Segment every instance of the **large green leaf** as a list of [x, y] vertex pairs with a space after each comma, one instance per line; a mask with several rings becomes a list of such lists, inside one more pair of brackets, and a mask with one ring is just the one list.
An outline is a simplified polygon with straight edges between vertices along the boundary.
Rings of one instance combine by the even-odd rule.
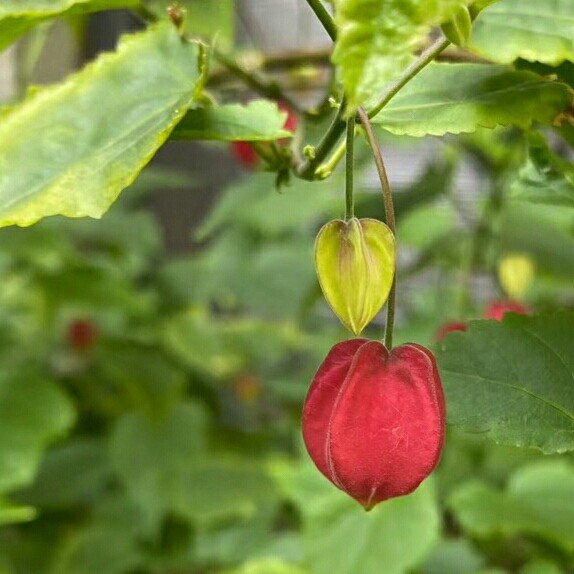
[[101, 217], [123, 189], [129, 185], [166, 139], [196, 97], [200, 75], [198, 63], [200, 48], [181, 39], [172, 25], [165, 24], [123, 40], [116, 53], [106, 54], [61, 85], [39, 91], [11, 110], [0, 125], [0, 225], [29, 225], [46, 216], [60, 214], [72, 217]]
[[571, 0], [505, 0], [480, 13], [474, 24], [469, 47], [494, 62], [509, 63], [519, 58], [555, 65], [565, 60], [574, 60], [574, 23], [573, 19], [574, 7]]
[[569, 552], [574, 551], [574, 507], [564, 502], [574, 500], [574, 468], [566, 462], [544, 461], [520, 469], [512, 476], [506, 491], [501, 491], [477, 480], [463, 485], [449, 498], [449, 505], [466, 531], [479, 536], [490, 536], [496, 534], [511, 536], [522, 534], [535, 535], [559, 545]]
[[36, 373], [21, 369], [17, 372], [9, 371], [0, 373], [0, 493], [26, 485], [33, 479], [44, 450], [48, 443], [64, 433], [72, 424], [74, 420], [73, 407], [67, 398], [55, 384], [43, 378]]
[[399, 74], [409, 63], [414, 52], [424, 41], [433, 25], [449, 20], [456, 9], [470, 2], [463, 0], [335, 0], [335, 19], [338, 29], [338, 37], [332, 59], [337, 66], [351, 110], [378, 95], [387, 82]]
[[447, 399], [448, 422], [500, 443], [537, 448], [546, 453], [562, 452], [574, 449], [574, 317], [571, 313], [564, 312], [556, 314], [531, 317], [508, 315], [502, 323], [492, 321], [470, 322], [467, 333], [453, 333], [447, 337], [437, 355]]
[[514, 125], [524, 129], [530, 127], [534, 121], [552, 125], [556, 117], [567, 109], [570, 99], [568, 86], [543, 78], [529, 71], [515, 71], [503, 66], [472, 64], [435, 64], [430, 65], [411, 81], [373, 120], [392, 133], [419, 137], [425, 135], [442, 135], [449, 133], [473, 132], [479, 127], [493, 128], [499, 125]]
[[172, 139], [195, 140], [250, 141], [260, 141], [273, 140], [292, 136], [292, 133], [283, 129], [287, 115], [279, 109], [275, 103], [263, 100], [252, 102], [246, 105], [234, 104], [190, 110], [172, 133]]
[[47, 19], [63, 14], [73, 14], [111, 9], [133, 7], [139, 4], [139, 0], [4, 0], [0, 6], [0, 51], [36, 25]]
[[574, 165], [553, 153], [549, 148], [544, 137], [537, 132], [530, 135], [527, 159], [510, 186], [513, 197], [535, 203], [574, 207]]
[[295, 469], [279, 463], [272, 470], [279, 483], [302, 513], [304, 544], [306, 548], [306, 560], [312, 574], [357, 574], [380, 574], [383, 564], [385, 574], [403, 574], [419, 564], [438, 539], [439, 519], [438, 510], [431, 483], [423, 484], [414, 494], [387, 501], [367, 513], [354, 501], [333, 486], [309, 463]]

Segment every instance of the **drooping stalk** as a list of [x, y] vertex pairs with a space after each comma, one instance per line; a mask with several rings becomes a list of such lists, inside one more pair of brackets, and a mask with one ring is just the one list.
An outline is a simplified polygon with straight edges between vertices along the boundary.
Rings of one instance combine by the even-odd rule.
[[[358, 114], [365, 132], [372, 151], [380, 181], [382, 190], [386, 216], [386, 222], [394, 236], [396, 233], [396, 227], [392, 192], [385, 167], [381, 151], [373, 131], [372, 126], [367, 113], [363, 108], [358, 108]], [[389, 350], [392, 348], [396, 301], [396, 269], [387, 304], [387, 317], [384, 340], [386, 346]]]
[[348, 220], [354, 217], [354, 148], [355, 126], [355, 118], [353, 115], [347, 122], [346, 153], [346, 184], [345, 188], [346, 200], [345, 219]]

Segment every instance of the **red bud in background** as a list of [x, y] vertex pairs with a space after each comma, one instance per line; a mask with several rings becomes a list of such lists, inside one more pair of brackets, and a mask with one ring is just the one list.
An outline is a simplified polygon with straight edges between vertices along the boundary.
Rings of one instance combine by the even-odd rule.
[[440, 326], [435, 336], [436, 341], [439, 342], [443, 340], [450, 332], [456, 331], [460, 331], [465, 332], [468, 327], [466, 322], [458, 321], [454, 321], [452, 322], [448, 322]]
[[303, 436], [308, 452], [318, 468], [332, 483], [355, 499], [368, 510], [381, 501], [413, 492], [438, 464], [444, 443], [445, 427], [445, 408], [442, 387], [434, 356], [428, 349], [416, 344], [401, 345], [389, 352], [381, 342], [353, 339], [334, 345], [315, 376], [307, 396], [303, 412]]
[[508, 300], [510, 301], [493, 301], [488, 305], [483, 314], [483, 319], [493, 319], [497, 321], [502, 321], [506, 313], [515, 313], [525, 315], [530, 314], [530, 309], [523, 304], [518, 302]]
[[97, 328], [92, 321], [85, 319], [77, 319], [69, 323], [67, 335], [68, 342], [71, 347], [77, 350], [86, 350], [92, 348], [97, 340], [98, 334]]
[[[259, 157], [253, 146], [248, 141], [235, 141], [231, 143], [231, 150], [237, 161], [249, 170], [254, 170], [259, 162]], [[278, 104], [279, 109], [287, 113], [287, 117], [284, 124], [284, 129], [292, 132], [296, 131], [298, 123], [297, 115], [287, 105], [280, 101]], [[280, 144], [285, 145], [289, 140], [288, 138], [283, 140], [279, 140]]]

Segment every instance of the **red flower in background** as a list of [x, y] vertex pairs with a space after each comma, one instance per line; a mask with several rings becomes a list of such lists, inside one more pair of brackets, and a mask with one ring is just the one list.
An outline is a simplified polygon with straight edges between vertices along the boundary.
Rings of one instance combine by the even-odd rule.
[[428, 349], [416, 344], [401, 345], [389, 352], [381, 342], [354, 339], [334, 345], [314, 377], [306, 399], [303, 414], [303, 436], [308, 452], [318, 468], [331, 482], [355, 499], [368, 510], [382, 500], [412, 493], [438, 464], [443, 447], [445, 431], [445, 406], [441, 382], [434, 356]]
[[[231, 143], [231, 150], [234, 156], [240, 164], [250, 170], [253, 170], [259, 162], [259, 157], [251, 143], [244, 141], [235, 141]], [[288, 131], [295, 132], [298, 124], [298, 118], [294, 111], [290, 109], [287, 105], [279, 101], [278, 106], [282, 111], [287, 112], [287, 117], [283, 127]], [[284, 146], [289, 140], [285, 139], [278, 142]]]
[[483, 319], [493, 319], [497, 321], [502, 321], [506, 313], [514, 313], [526, 315], [531, 313], [529, 308], [520, 302], [500, 300], [498, 301], [493, 301], [488, 305], [483, 314]]
[[95, 324], [91, 321], [87, 319], [77, 319], [70, 322], [68, 326], [67, 335], [68, 344], [73, 348], [77, 350], [86, 350], [92, 348], [96, 342], [98, 337], [98, 331]]

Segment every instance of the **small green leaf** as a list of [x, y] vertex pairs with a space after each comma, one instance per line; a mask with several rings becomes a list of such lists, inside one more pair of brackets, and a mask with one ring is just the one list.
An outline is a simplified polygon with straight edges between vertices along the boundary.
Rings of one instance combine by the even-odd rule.
[[574, 468], [566, 462], [542, 461], [523, 468], [514, 473], [506, 490], [501, 491], [478, 481], [473, 481], [463, 485], [451, 495], [448, 504], [465, 530], [474, 535], [486, 537], [498, 534], [510, 537], [522, 534], [540, 537], [550, 542], [557, 544], [569, 552], [574, 551], [574, 508], [563, 502], [574, 499]]
[[566, 60], [574, 60], [574, 40], [572, 20], [573, 9], [572, 0], [554, 0], [550, 1], [530, 0], [505, 0], [480, 13], [474, 24], [471, 38], [468, 47], [491, 61], [501, 63], [510, 63], [519, 58], [556, 65]]
[[383, 306], [387, 299], [392, 285], [395, 271], [395, 243], [393, 234], [386, 224], [374, 219], [361, 219], [353, 218], [349, 221], [335, 220], [328, 223], [322, 228], [317, 236], [315, 247], [315, 260], [317, 275], [325, 298], [341, 322], [355, 334], [359, 333], [368, 325]]
[[471, 32], [472, 24], [470, 12], [466, 6], [462, 5], [457, 7], [454, 11], [452, 19], [442, 25], [441, 29], [450, 42], [458, 46], [465, 46], [470, 36]]
[[574, 165], [565, 159], [559, 157], [551, 151], [542, 134], [536, 132], [530, 133], [528, 155], [524, 164], [520, 169], [515, 179], [511, 183], [510, 187], [513, 197], [535, 203], [563, 206], [574, 207]]
[[171, 24], [165, 24], [124, 40], [116, 53], [106, 54], [61, 85], [41, 90], [10, 110], [0, 125], [0, 225], [29, 225], [46, 216], [60, 214], [72, 217], [101, 217], [122, 190], [130, 184], [165, 140], [196, 97], [196, 88], [200, 77], [198, 67], [199, 47], [180, 38]]
[[450, 423], [500, 443], [518, 446], [535, 447], [546, 453], [553, 453], [574, 450], [574, 355], [571, 350], [574, 336], [574, 315], [563, 311], [554, 315], [530, 317], [507, 315], [502, 323], [491, 321], [471, 321], [467, 333], [461, 334], [455, 333], [446, 338], [437, 354], [448, 406], [448, 418]]
[[[18, 505], [8, 502], [0, 497], [0, 527], [8, 524], [12, 524], [31, 521], [36, 517], [37, 513], [34, 507]], [[2, 572], [1, 568], [0, 572]]]
[[172, 134], [172, 139], [191, 140], [251, 141], [265, 141], [291, 137], [292, 133], [283, 129], [287, 115], [279, 109], [275, 103], [263, 100], [252, 102], [246, 105], [234, 104], [190, 110], [177, 126]]
[[442, 135], [449, 133], [473, 132], [479, 127], [493, 128], [499, 125], [513, 125], [527, 130], [534, 121], [552, 125], [555, 119], [568, 108], [570, 100], [569, 90], [566, 85], [545, 79], [531, 72], [511, 70], [503, 66], [472, 64], [435, 64], [430, 65], [414, 78], [372, 121], [394, 134], [420, 137], [426, 135]]
[[434, 25], [450, 20], [455, 10], [471, 2], [463, 0], [335, 0], [335, 20], [338, 30], [338, 37], [333, 54], [332, 59], [336, 65], [348, 99], [349, 110], [352, 111], [378, 95], [388, 82], [398, 75], [409, 63], [416, 49], [420, 47]]
[[224, 571], [220, 574], [307, 574], [307, 571], [298, 567], [276, 559], [264, 559], [260, 560], [253, 560], [246, 563], [237, 569]]
[[0, 374], [0, 492], [5, 492], [29, 484], [33, 479], [44, 450], [50, 442], [68, 430], [74, 421], [75, 416], [72, 404], [57, 386], [36, 373], [21, 368], [18, 372], [7, 371]]

